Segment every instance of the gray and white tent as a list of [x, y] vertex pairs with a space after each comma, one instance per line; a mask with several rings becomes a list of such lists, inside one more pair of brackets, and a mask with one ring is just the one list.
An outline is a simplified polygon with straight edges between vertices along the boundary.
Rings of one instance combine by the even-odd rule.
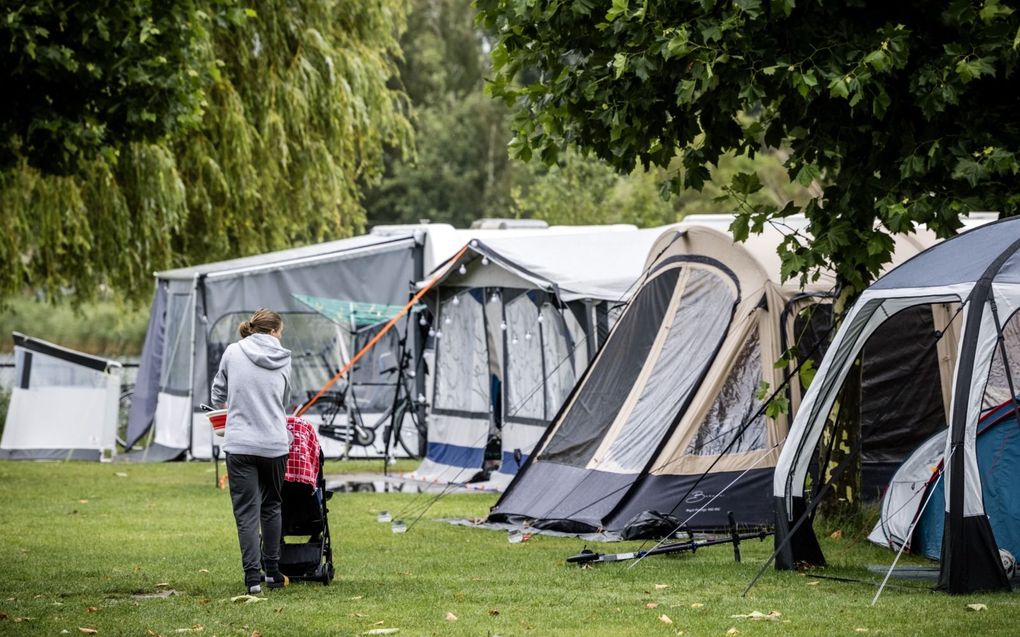
[[[282, 313], [287, 326], [285, 345], [294, 352], [291, 398], [297, 405], [323, 386], [346, 360], [340, 343], [345, 337], [340, 326], [312, 310], [297, 297], [319, 297], [356, 302], [404, 306], [415, 283], [473, 237], [533, 236], [546, 233], [598, 231], [596, 228], [539, 228], [500, 230], [461, 230], [445, 224], [423, 224], [415, 226], [385, 226], [373, 228], [371, 234], [315, 245], [156, 273], [156, 290], [132, 401], [126, 441], [130, 447], [148, 435], [152, 443], [131, 457], [157, 461], [180, 457], [209, 458], [212, 453], [212, 432], [199, 406], [209, 401], [210, 384], [222, 352], [235, 337], [237, 324], [258, 307], [269, 307]], [[352, 373], [352, 382], [363, 385], [358, 394], [360, 409], [371, 412], [382, 412], [392, 403], [392, 379], [378, 374], [384, 352], [395, 350], [401, 329], [398, 325]], [[326, 456], [337, 457], [347, 449], [342, 443], [324, 437], [321, 441]], [[424, 377], [418, 378], [418, 391], [425, 392]]]
[[14, 333], [15, 378], [0, 446], [0, 459], [107, 460], [114, 454], [122, 369], [120, 363], [62, 347], [46, 341]]
[[885, 324], [913, 308], [948, 309], [950, 320], [945, 330], [900, 333], [900, 339], [922, 341], [931, 351], [944, 345], [947, 336], [956, 338], [953, 347], [955, 364], [947, 396], [949, 432], [944, 448], [945, 470], [942, 479], [946, 490], [939, 587], [953, 594], [1010, 588], [1001, 563], [996, 537], [985, 510], [975, 442], [979, 417], [990, 396], [1014, 396], [1018, 385], [1017, 327], [1020, 317], [1020, 218], [1010, 218], [976, 228], [931, 248], [889, 272], [862, 294], [841, 325], [797, 414], [774, 474], [773, 491], [777, 514], [777, 568], [791, 568], [801, 562], [824, 563], [824, 558], [809, 523], [815, 501], [804, 484], [823, 428], [851, 366], [871, 336]]
[[[403, 231], [382, 236], [368, 235], [289, 250], [156, 273], [157, 286], [132, 402], [126, 442], [131, 446], [153, 429], [152, 441], [143, 454], [151, 461], [186, 456], [209, 459], [212, 453], [211, 429], [199, 406], [209, 401], [210, 384], [223, 351], [236, 337], [237, 324], [258, 307], [270, 307], [282, 314], [287, 327], [286, 344], [294, 353], [291, 400], [298, 404], [323, 385], [342, 364], [339, 327], [300, 302], [294, 294], [354, 300], [359, 302], [404, 305], [412, 285], [424, 272], [425, 235], [420, 231]], [[375, 371], [369, 358], [353, 379], [374, 380]], [[342, 445], [323, 439], [326, 455], [338, 455]], [[385, 406], [387, 399], [381, 392], [377, 399]]]
[[438, 482], [470, 480], [483, 469], [487, 443], [498, 438], [499, 469], [484, 486], [501, 490], [516, 473], [575, 384], [615, 317], [616, 305], [628, 298], [640, 276], [646, 254], [661, 230], [612, 227], [567, 228], [528, 236], [506, 234], [471, 240], [458, 260], [443, 265], [445, 273], [426, 297], [434, 318], [429, 330], [435, 344], [434, 387], [431, 393], [427, 456], [410, 478]]

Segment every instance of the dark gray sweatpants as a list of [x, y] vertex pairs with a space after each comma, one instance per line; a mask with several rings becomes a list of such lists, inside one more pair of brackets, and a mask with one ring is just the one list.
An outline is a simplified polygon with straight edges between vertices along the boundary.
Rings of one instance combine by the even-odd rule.
[[288, 455], [271, 458], [251, 455], [227, 454], [226, 461], [232, 504], [237, 528], [246, 585], [258, 584], [260, 580], [260, 570], [264, 564], [267, 574], [278, 571], [282, 526], [281, 514], [282, 488]]

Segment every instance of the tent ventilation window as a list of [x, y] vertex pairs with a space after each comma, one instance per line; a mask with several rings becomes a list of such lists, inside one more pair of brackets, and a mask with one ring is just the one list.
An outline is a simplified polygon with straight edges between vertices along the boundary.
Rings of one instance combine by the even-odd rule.
[[764, 415], [759, 414], [755, 420], [742, 431], [743, 425], [751, 416], [759, 411], [761, 403], [757, 396], [758, 383], [762, 376], [761, 353], [758, 332], [753, 330], [744, 345], [731, 371], [699, 430], [685, 452], [690, 455], [711, 456], [722, 454], [735, 437], [740, 437], [730, 449], [730, 453], [741, 453], [765, 448], [766, 436]]
[[[1002, 358], [1001, 348], [997, 345], [994, 350], [992, 361], [982, 403], [982, 411], [993, 408], [1010, 399], [1009, 384]], [[1020, 312], [1016, 312], [1002, 326], [1002, 336], [1008, 360], [1011, 377], [1015, 386], [1020, 382]]]

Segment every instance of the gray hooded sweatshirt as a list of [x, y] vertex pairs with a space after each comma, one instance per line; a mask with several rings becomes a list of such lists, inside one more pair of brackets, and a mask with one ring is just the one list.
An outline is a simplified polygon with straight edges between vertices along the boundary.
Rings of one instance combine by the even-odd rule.
[[288, 454], [290, 436], [286, 426], [287, 417], [285, 406], [289, 400], [289, 382], [291, 370], [291, 352], [282, 347], [278, 338], [268, 334], [253, 334], [228, 346], [223, 355], [211, 388], [211, 398], [214, 406], [228, 410], [223, 449], [228, 453], [272, 457]]

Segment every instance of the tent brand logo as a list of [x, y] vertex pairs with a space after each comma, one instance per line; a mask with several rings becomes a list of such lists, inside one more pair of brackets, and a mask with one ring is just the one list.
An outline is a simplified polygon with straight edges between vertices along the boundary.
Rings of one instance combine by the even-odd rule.
[[683, 501], [688, 504], [697, 504], [697, 503], [709, 500], [718, 496], [719, 494], [706, 493], [700, 490], [693, 492]]

